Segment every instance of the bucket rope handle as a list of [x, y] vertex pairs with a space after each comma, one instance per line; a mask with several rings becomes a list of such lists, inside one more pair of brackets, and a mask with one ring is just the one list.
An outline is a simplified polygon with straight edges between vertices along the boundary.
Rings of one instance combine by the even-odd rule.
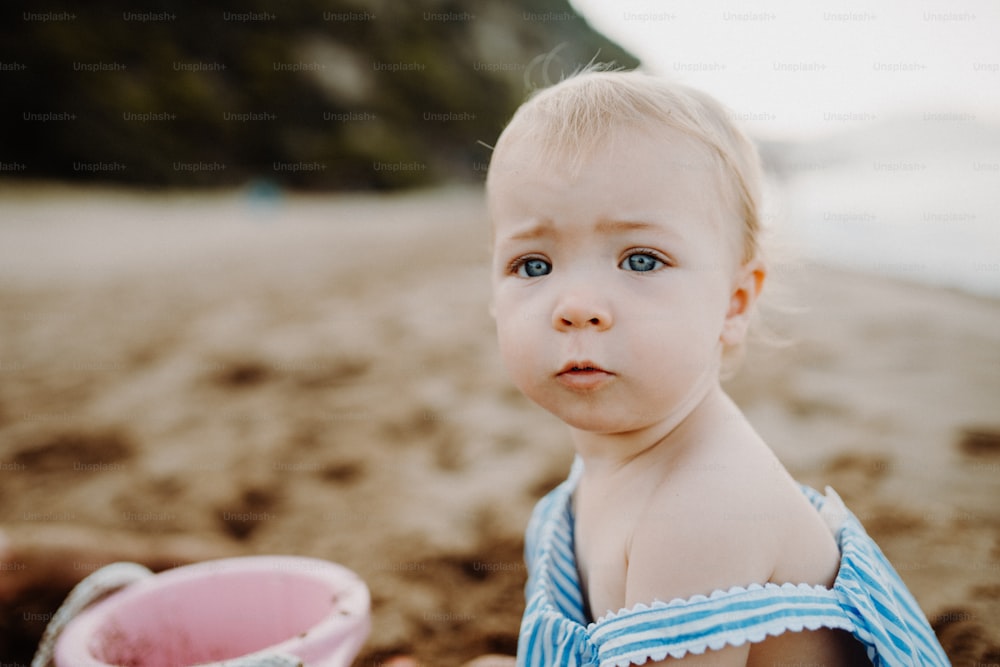
[[54, 657], [55, 647], [59, 636], [69, 621], [89, 606], [110, 594], [130, 584], [153, 575], [152, 571], [138, 563], [118, 562], [103, 567], [93, 572], [77, 584], [71, 591], [63, 603], [51, 618], [43, 634], [37, 651], [31, 663], [31, 667], [54, 667]]
[[[131, 584], [154, 575], [152, 571], [140, 564], [129, 562], [116, 562], [98, 569], [79, 582], [71, 591], [63, 603], [51, 618], [43, 634], [37, 651], [31, 663], [31, 667], [55, 667], [54, 656], [57, 640], [67, 624], [86, 608], [107, 596]], [[222, 667], [306, 667], [298, 657], [266, 650], [218, 663]]]

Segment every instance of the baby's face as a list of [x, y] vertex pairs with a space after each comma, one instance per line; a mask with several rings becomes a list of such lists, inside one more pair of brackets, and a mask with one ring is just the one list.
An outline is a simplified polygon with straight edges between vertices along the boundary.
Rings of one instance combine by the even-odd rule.
[[575, 428], [602, 433], [626, 432], [677, 417], [701, 391], [717, 381], [722, 332], [739, 263], [738, 226], [726, 212], [714, 168], [697, 143], [676, 131], [620, 131], [575, 175], [533, 167], [531, 142], [515, 140], [494, 157], [489, 180], [488, 202], [494, 225], [493, 304], [501, 353], [512, 380], [527, 396]]

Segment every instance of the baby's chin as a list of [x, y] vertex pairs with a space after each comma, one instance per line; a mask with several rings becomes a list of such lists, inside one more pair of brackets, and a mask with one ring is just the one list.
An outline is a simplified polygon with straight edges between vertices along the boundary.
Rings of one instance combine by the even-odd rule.
[[623, 435], [645, 429], [651, 425], [648, 420], [643, 419], [631, 412], [624, 412], [593, 405], [587, 407], [575, 406], [571, 409], [566, 409], [560, 406], [543, 405], [541, 406], [573, 429], [597, 435]]

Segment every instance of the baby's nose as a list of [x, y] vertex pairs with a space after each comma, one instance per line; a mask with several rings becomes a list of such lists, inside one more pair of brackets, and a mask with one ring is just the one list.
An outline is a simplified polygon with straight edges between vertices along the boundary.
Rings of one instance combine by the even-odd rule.
[[597, 330], [606, 330], [613, 324], [611, 312], [607, 304], [602, 304], [598, 297], [581, 294], [571, 294], [563, 297], [557, 305], [553, 313], [553, 327], [557, 330], [571, 330], [591, 327]]

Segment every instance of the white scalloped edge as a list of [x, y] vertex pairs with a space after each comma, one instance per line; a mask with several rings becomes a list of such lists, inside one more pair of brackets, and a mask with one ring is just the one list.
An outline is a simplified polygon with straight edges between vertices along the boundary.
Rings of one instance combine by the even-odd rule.
[[[614, 662], [600, 662], [601, 667], [630, 667], [634, 665], [641, 666], [652, 660], [656, 662], [664, 660], [668, 657], [679, 660], [688, 654], [701, 655], [708, 650], [719, 650], [728, 646], [738, 647], [748, 643], [759, 643], [770, 637], [776, 637], [788, 631], [800, 632], [806, 629], [813, 631], [823, 628], [838, 629], [853, 632], [856, 626], [848, 619], [842, 618], [843, 624], [818, 622], [814, 623], [794, 622], [795, 618], [780, 627], [774, 627], [757, 631], [734, 630], [719, 638], [697, 642], [688, 647], [650, 649], [642, 653], [627, 656]], [[873, 652], [865, 645], [869, 658], [873, 657]]]
[[828, 596], [836, 594], [834, 590], [821, 585], [812, 585], [804, 583], [794, 584], [789, 582], [778, 584], [768, 582], [764, 584], [753, 583], [746, 586], [733, 586], [727, 590], [717, 589], [708, 596], [701, 594], [696, 594], [688, 598], [674, 598], [667, 602], [655, 599], [649, 604], [639, 603], [631, 607], [624, 607], [615, 612], [609, 612], [588, 626], [588, 631], [603, 623], [636, 613], [717, 600], [718, 598], [744, 594], [759, 591], [768, 591], [776, 589], [786, 593], [812, 593]]

